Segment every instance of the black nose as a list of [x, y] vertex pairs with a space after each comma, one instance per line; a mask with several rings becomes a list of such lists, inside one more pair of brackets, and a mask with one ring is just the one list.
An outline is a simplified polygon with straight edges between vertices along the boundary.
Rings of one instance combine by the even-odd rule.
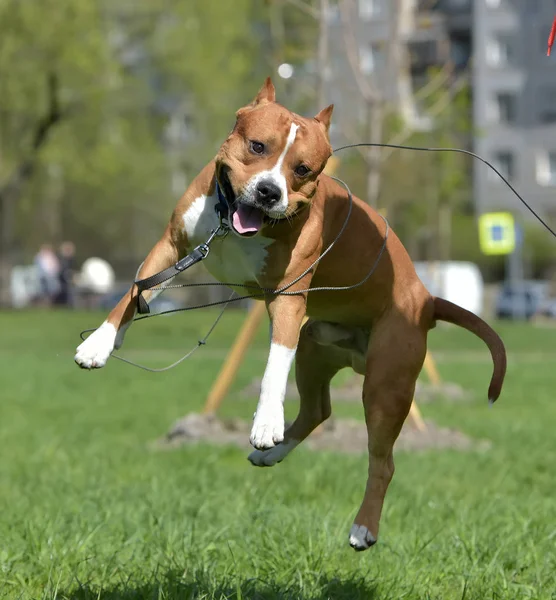
[[281, 190], [277, 185], [270, 181], [263, 180], [257, 184], [256, 189], [257, 199], [262, 203], [271, 203], [279, 201], [281, 197]]

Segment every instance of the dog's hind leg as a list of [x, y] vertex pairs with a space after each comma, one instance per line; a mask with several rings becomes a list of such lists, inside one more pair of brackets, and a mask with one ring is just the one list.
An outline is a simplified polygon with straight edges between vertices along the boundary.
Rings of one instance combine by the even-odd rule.
[[320, 424], [331, 415], [330, 396], [330, 383], [335, 374], [341, 369], [351, 365], [351, 352], [332, 345], [325, 345], [318, 343], [314, 328], [320, 324], [309, 321], [301, 329], [299, 342], [296, 355], [296, 380], [300, 398], [300, 407], [298, 416], [289, 428], [285, 432], [283, 442], [270, 449], [262, 451], [256, 450], [249, 455], [250, 462], [256, 466], [272, 466], [281, 461]]
[[426, 331], [416, 324], [412, 324], [400, 314], [386, 316], [374, 326], [371, 334], [367, 356], [367, 369], [363, 389], [363, 398], [365, 417], [368, 433], [368, 446], [369, 458], [368, 477], [364, 498], [349, 535], [349, 543], [357, 551], [365, 550], [376, 542], [385, 494], [394, 473], [393, 447], [411, 407], [416, 381], [422, 366], [426, 352]]

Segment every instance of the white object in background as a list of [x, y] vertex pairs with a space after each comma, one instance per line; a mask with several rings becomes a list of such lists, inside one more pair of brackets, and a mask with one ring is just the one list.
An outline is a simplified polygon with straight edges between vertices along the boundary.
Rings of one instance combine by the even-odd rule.
[[414, 262], [417, 274], [425, 286], [432, 295], [444, 298], [480, 316], [484, 309], [484, 282], [480, 270], [476, 264], [470, 262], [449, 261], [445, 262]]
[[10, 284], [11, 292], [11, 298], [12, 306], [19, 309], [24, 308], [30, 304], [32, 300], [40, 295], [41, 289], [38, 268], [34, 265], [29, 266], [16, 266], [12, 268]]
[[288, 63], [283, 63], [277, 68], [278, 74], [279, 76], [284, 79], [289, 79], [293, 76], [294, 72], [294, 69], [292, 65]]
[[115, 274], [113, 269], [109, 263], [101, 258], [91, 257], [86, 260], [83, 264], [78, 278], [78, 284], [97, 294], [105, 294], [111, 290], [115, 281]]

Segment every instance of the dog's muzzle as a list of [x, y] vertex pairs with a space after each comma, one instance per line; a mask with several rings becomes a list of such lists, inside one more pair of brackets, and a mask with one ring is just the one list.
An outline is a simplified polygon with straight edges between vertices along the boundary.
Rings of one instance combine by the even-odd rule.
[[282, 192], [279, 186], [272, 181], [267, 179], [257, 182], [255, 191], [256, 201], [262, 206], [272, 209], [272, 206], [280, 201], [282, 197]]

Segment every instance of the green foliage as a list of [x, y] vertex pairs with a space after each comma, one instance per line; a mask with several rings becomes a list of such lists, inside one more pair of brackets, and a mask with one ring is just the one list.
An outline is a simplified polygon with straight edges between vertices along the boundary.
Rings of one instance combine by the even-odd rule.
[[[15, 225], [19, 248], [27, 259], [42, 241], [58, 241], [65, 236], [77, 240], [79, 257], [100, 253], [113, 261], [138, 262], [159, 234], [184, 187], [212, 157], [233, 123], [235, 110], [250, 100], [270, 70], [272, 56], [265, 51], [268, 46], [268, 6], [254, 0], [240, 0], [228, 3], [217, 0], [157, 0], [117, 1], [69, 0], [61, 4], [52, 0], [29, 0], [25, 2], [0, 1], [0, 189], [30, 154], [38, 124], [48, 109], [48, 76], [56, 76], [59, 86], [57, 98], [63, 118], [49, 131], [48, 139], [40, 149], [32, 180], [25, 182], [18, 198]], [[308, 43], [299, 10], [283, 10], [287, 61], [303, 60]]]
[[[152, 68], [161, 78], [163, 92], [173, 98], [185, 101], [189, 95], [195, 102], [195, 127], [201, 140], [206, 140], [210, 149], [215, 150], [233, 124], [235, 110], [251, 100], [249, 92], [243, 88], [252, 70], [251, 57], [256, 49], [255, 41], [250, 34], [250, 15], [252, 0], [239, 0], [232, 2], [221, 2], [217, 0], [209, 0], [202, 2], [172, 2], [161, 17], [159, 25], [153, 33], [149, 45], [152, 56]], [[192, 149], [192, 154], [198, 157], [203, 144]]]
[[[385, 148], [381, 167], [382, 178], [379, 205], [387, 214], [390, 222], [415, 260], [456, 258], [473, 260], [477, 256], [475, 238], [459, 234], [454, 227], [465, 221], [473, 206], [472, 193], [472, 165], [470, 157], [454, 152], [427, 152], [405, 149], [391, 151]], [[445, 81], [421, 101], [421, 109], [424, 115], [432, 114], [432, 127], [429, 131], [413, 133], [403, 138], [403, 145], [422, 147], [467, 148], [471, 139], [471, 119], [470, 88], [466, 86], [455, 89], [450, 81]], [[365, 164], [363, 158], [352, 154], [351, 158], [343, 161], [341, 172], [353, 185], [353, 189], [365, 198]], [[404, 131], [404, 124], [397, 114], [390, 112], [385, 119], [383, 140], [387, 143], [397, 139]], [[426, 84], [431, 85], [439, 75], [438, 70], [431, 70]], [[447, 231], [443, 230], [447, 223], [454, 225]], [[435, 110], [438, 105], [443, 105], [442, 111]], [[443, 212], [447, 216], [444, 223], [441, 218]]]

